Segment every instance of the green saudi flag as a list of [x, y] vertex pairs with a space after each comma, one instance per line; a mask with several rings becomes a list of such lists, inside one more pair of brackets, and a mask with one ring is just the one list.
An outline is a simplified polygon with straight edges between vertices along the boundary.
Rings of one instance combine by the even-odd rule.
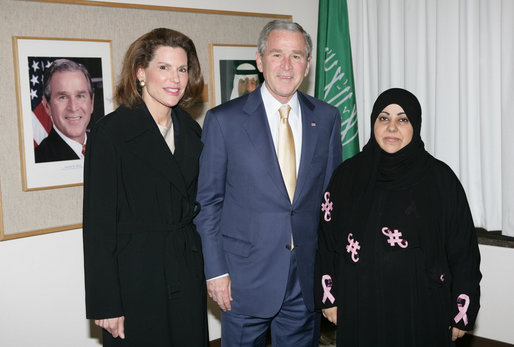
[[320, 99], [338, 108], [340, 112], [342, 124], [341, 131], [341, 137], [343, 149], [343, 161], [359, 152], [359, 147], [356, 104], [355, 97], [349, 26], [346, 0], [319, 0], [319, 10], [316, 75], [315, 96]]

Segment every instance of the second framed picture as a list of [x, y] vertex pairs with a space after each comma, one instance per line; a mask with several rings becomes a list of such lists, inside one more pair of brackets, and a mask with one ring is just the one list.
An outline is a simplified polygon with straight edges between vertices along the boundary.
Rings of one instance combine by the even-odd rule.
[[252, 45], [209, 44], [210, 76], [210, 100], [211, 108], [227, 101], [251, 92], [257, 88], [264, 80], [262, 74], [258, 71], [256, 63], [256, 57], [257, 47]]
[[97, 120], [113, 110], [113, 82], [111, 41], [101, 40], [85, 40], [54, 38], [13, 37], [13, 45], [17, 92], [23, 191], [78, 185], [83, 182], [83, 155], [88, 133]]

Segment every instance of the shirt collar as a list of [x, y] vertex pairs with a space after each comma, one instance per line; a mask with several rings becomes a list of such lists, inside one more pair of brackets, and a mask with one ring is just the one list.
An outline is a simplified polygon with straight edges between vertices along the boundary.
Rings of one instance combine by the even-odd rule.
[[85, 136], [84, 143], [82, 144], [76, 141], [71, 139], [63, 134], [55, 125], [54, 127], [53, 127], [58, 134], [73, 150], [79, 157], [79, 158], [83, 158], [82, 150], [84, 145], [86, 144], [87, 138], [87, 133], [85, 133]]
[[[262, 98], [267, 114], [273, 114], [277, 112], [279, 108], [283, 105], [270, 93], [264, 81], [261, 88], [261, 94]], [[295, 92], [292, 97], [287, 103], [291, 108], [291, 116], [300, 115], [300, 111], [298, 98], [298, 94], [299, 93]]]

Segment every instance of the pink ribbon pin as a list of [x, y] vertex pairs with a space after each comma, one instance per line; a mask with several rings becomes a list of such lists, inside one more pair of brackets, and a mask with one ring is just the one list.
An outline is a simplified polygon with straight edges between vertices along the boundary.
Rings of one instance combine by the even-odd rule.
[[336, 302], [334, 297], [330, 292], [332, 288], [332, 284], [333, 284], [331, 277], [328, 275], [323, 275], [322, 278], [322, 285], [324, 293], [324, 295], [322, 301], [323, 305], [325, 303], [327, 299], [332, 303]]
[[[470, 300], [468, 295], [464, 294], [460, 294], [457, 299], [457, 304], [459, 312], [455, 317], [454, 319], [455, 323], [457, 323], [462, 319], [464, 323], [465, 327], [468, 323], [467, 312], [469, 306]], [[461, 303], [464, 301], [464, 304]]]

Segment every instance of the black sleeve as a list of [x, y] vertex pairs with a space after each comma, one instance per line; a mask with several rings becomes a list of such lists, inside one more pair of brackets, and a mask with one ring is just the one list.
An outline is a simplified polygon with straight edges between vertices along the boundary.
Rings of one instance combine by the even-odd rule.
[[117, 156], [112, 137], [104, 129], [101, 124], [97, 124], [88, 138], [85, 158], [84, 177], [83, 237], [85, 277], [86, 311], [87, 318], [94, 319], [99, 319], [123, 316], [123, 311], [120, 293], [116, 252], [117, 248], [117, 225], [116, 221], [117, 201]]
[[450, 185], [448, 190], [447, 209], [448, 210], [446, 228], [446, 252], [449, 266], [452, 277], [451, 310], [450, 325], [462, 330], [470, 330], [473, 328], [480, 305], [480, 288], [479, 283], [482, 276], [480, 272], [480, 257], [475, 228], [473, 222], [470, 210], [464, 190], [457, 177], [451, 171]]
[[337, 229], [335, 226], [337, 222], [336, 214], [338, 214], [337, 193], [338, 170], [336, 170], [331, 179], [326, 191], [323, 196], [321, 208], [319, 234], [315, 268], [314, 291], [315, 306], [317, 310], [330, 307], [337, 306], [337, 300], [336, 296], [337, 290], [337, 280], [336, 276], [337, 272], [336, 235]]

